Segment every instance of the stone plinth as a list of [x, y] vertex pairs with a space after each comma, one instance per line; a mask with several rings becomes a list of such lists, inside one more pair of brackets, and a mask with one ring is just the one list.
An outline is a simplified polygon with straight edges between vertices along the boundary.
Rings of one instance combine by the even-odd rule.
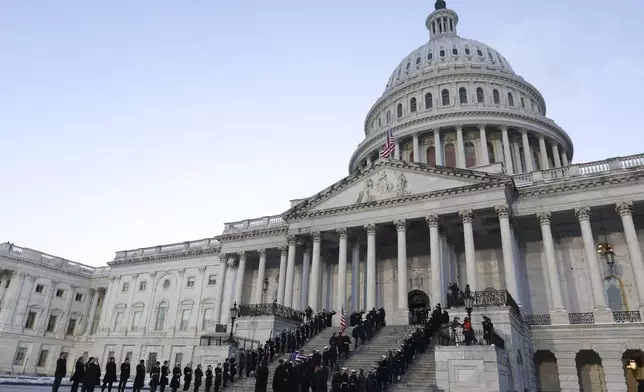
[[440, 346], [435, 349], [436, 383], [439, 390], [446, 392], [450, 391], [455, 392], [481, 391], [488, 392], [507, 392], [510, 387], [510, 371], [507, 357], [504, 351], [494, 346]]
[[258, 316], [254, 317], [248, 316], [236, 320], [235, 327], [235, 336], [241, 337], [257, 341], [263, 343], [267, 340], [283, 330], [294, 329], [300, 325], [301, 323], [283, 318], [272, 316]]
[[226, 358], [230, 358], [236, 351], [237, 349], [228, 345], [213, 345], [209, 346], [199, 346], [195, 347], [194, 356], [194, 364], [210, 364], [214, 366], [218, 363], [223, 363]]

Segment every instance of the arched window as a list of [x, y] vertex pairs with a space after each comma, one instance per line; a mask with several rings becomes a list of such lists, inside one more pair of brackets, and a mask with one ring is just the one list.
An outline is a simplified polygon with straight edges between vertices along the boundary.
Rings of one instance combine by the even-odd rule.
[[541, 167], [541, 162], [539, 154], [539, 152], [535, 149], [536, 150], [532, 150], [532, 157], [534, 164], [535, 171], [536, 170], [542, 170]]
[[519, 158], [521, 169], [521, 173], [526, 173], [526, 157], [522, 146], [520, 146], [519, 149]]
[[445, 145], [445, 165], [449, 167], [456, 167], [456, 157], [454, 144], [450, 143], [449, 143]]
[[416, 112], [417, 110], [417, 102], [415, 97], [412, 97], [410, 101], [410, 111], [412, 112]]
[[476, 155], [475, 148], [472, 142], [466, 142], [464, 146], [465, 154], [466, 167], [472, 167], [476, 166]]
[[520, 98], [521, 106], [523, 108], [525, 108], [525, 101], [523, 97]]
[[378, 124], [380, 128], [382, 125], [382, 119], [380, 116], [378, 119]]
[[508, 103], [510, 106], [514, 106], [514, 101], [512, 93], [508, 93]]
[[435, 166], [436, 164], [436, 154], [435, 147], [433, 146], [429, 146], [426, 150], [426, 162], [428, 165]]
[[168, 307], [167, 303], [164, 301], [159, 304], [156, 311], [155, 325], [154, 328], [155, 331], [159, 331], [163, 330], [167, 313]]
[[401, 103], [400, 102], [397, 106], [397, 118], [401, 118], [403, 115], [403, 107]]
[[493, 98], [494, 104], [499, 105], [500, 103], [500, 98], [499, 91], [496, 89], [494, 89], [493, 92]]
[[412, 143], [407, 143], [403, 146], [402, 159], [403, 160], [407, 160], [405, 161], [413, 162], [414, 158], [413, 150], [413, 146]]
[[442, 92], [442, 105], [445, 106], [449, 106], [450, 104], [450, 95], [448, 90], [447, 89], [443, 89]]
[[480, 87], [479, 86], [476, 90], [477, 98], [477, 102], [480, 103], [484, 103], [484, 92], [482, 88]]
[[425, 96], [425, 108], [427, 109], [431, 109], [433, 106], [433, 97], [431, 93], [426, 93]]
[[391, 122], [391, 114], [389, 110], [386, 113], [386, 122], [389, 123]]
[[487, 145], [487, 150], [489, 163], [494, 163], [496, 162], [495, 157], [493, 144], [490, 142], [488, 142]]
[[459, 90], [459, 100], [460, 104], [467, 104], [467, 89], [466, 91], [465, 87], [460, 87]]
[[202, 329], [206, 330], [212, 321], [213, 311], [213, 309], [212, 308], [208, 308], [204, 310], [202, 324]]

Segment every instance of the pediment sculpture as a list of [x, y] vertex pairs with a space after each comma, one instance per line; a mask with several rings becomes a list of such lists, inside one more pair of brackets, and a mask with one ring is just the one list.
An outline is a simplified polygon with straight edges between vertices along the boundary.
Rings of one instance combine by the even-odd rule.
[[387, 171], [381, 171], [375, 181], [371, 178], [366, 180], [363, 188], [360, 192], [356, 203], [363, 203], [390, 198], [401, 197], [410, 195], [407, 179], [403, 173], [397, 173], [395, 184], [389, 179], [389, 175]]

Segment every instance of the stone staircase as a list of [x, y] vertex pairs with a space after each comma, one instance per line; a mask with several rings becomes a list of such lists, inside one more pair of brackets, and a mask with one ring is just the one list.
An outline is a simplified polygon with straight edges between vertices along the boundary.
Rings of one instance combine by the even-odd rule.
[[[329, 338], [331, 337], [334, 332], [338, 333], [340, 328], [327, 327], [320, 333], [314, 337], [299, 349], [304, 350], [304, 354], [308, 355], [314, 350], [322, 351], [324, 347], [328, 345]], [[255, 387], [255, 378], [251, 376], [247, 378], [245, 377], [240, 378], [235, 377], [235, 383], [228, 383], [225, 389], [221, 387], [220, 391], [231, 392], [244, 392], [253, 391]], [[284, 354], [275, 356], [273, 362], [268, 363], [269, 374], [268, 383], [268, 390], [271, 390], [274, 370], [278, 365], [278, 359], [288, 359], [292, 353], [286, 353]]]
[[433, 347], [429, 347], [422, 355], [417, 355], [411, 365], [398, 383], [391, 385], [388, 392], [434, 392], [438, 391], [436, 384], [436, 376], [435, 357]]
[[409, 332], [411, 327], [407, 326], [384, 326], [372, 340], [372, 341], [352, 352], [349, 358], [337, 363], [342, 368], [347, 368], [347, 371], [356, 370], [358, 373], [360, 368], [368, 372], [373, 366], [374, 362], [378, 360], [388, 351], [399, 349], [400, 343]]

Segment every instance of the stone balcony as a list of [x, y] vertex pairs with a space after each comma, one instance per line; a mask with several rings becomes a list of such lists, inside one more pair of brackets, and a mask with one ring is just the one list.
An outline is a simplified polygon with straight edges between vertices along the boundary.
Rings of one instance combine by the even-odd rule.
[[17, 259], [40, 266], [45, 266], [62, 270], [69, 273], [85, 277], [99, 277], [109, 275], [111, 267], [93, 267], [80, 263], [68, 260], [60, 257], [47, 254], [33, 249], [17, 246], [11, 243], [0, 243], [0, 257], [4, 256], [11, 259]]

